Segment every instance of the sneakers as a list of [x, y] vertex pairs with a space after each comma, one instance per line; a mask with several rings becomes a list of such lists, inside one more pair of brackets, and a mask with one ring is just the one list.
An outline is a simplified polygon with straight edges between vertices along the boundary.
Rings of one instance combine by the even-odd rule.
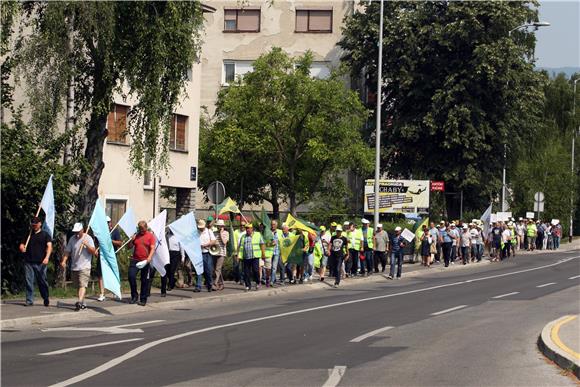
[[387, 278], [390, 280], [394, 279], [393, 278], [392, 274], [391, 276], [390, 274]]
[[85, 310], [86, 309], [86, 305], [85, 304], [80, 302], [76, 302], [75, 305], [75, 312], [77, 312], [81, 310]]
[[336, 283], [333, 285], [333, 288], [338, 288], [339, 285]]
[[245, 287], [245, 292], [246, 292], [250, 291], [250, 287]]
[[196, 287], [196, 288], [193, 289], [193, 292], [201, 292], [201, 288]]
[[131, 304], [135, 304], [139, 301], [138, 300], [133, 298], [128, 302]]
[[96, 299], [100, 302], [102, 302], [106, 300], [106, 296], [105, 298], [104, 294], [100, 294], [98, 298]]
[[260, 287], [260, 285], [256, 284], [254, 287], [254, 291], [257, 291]]
[[138, 304], [140, 306], [146, 306], [146, 301], [139, 301]]

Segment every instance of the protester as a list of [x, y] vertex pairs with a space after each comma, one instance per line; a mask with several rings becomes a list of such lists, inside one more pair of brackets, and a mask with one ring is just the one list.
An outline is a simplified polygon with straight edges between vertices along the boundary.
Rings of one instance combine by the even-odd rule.
[[554, 224], [552, 233], [553, 237], [553, 249], [556, 250], [560, 248], [560, 243], [562, 235], [562, 227], [559, 221], [557, 221], [555, 225]]
[[249, 291], [251, 287], [251, 280], [254, 279], [256, 292], [260, 287], [259, 272], [259, 260], [265, 256], [265, 243], [262, 236], [259, 232], [254, 232], [252, 223], [248, 223], [246, 226], [246, 233], [241, 236], [238, 244], [239, 248], [238, 254], [243, 263], [244, 271], [245, 290]]
[[432, 260], [437, 264], [441, 263], [440, 262], [441, 256], [441, 245], [439, 236], [439, 232], [434, 222], [431, 222], [430, 225], [429, 233], [431, 237], [433, 242], [431, 250], [433, 255]]
[[320, 281], [324, 281], [325, 276], [326, 272], [326, 267], [327, 267], [330, 254], [330, 243], [331, 237], [326, 231], [326, 226], [320, 226], [320, 230], [319, 241], [322, 248], [322, 256], [319, 269], [318, 268], [318, 273], [320, 277]]
[[71, 231], [77, 234], [70, 238], [65, 248], [63, 258], [61, 262], [61, 267], [66, 268], [67, 262], [70, 256], [72, 263], [71, 268], [73, 285], [77, 288], [78, 294], [78, 300], [75, 304], [75, 311], [87, 309], [84, 301], [87, 287], [90, 278], [92, 259], [96, 251], [93, 239], [87, 234], [84, 231], [82, 223], [75, 223]]
[[35, 280], [38, 286], [39, 291], [43, 299], [45, 308], [49, 306], [49, 290], [47, 280], [47, 267], [53, 246], [50, 235], [41, 229], [42, 223], [39, 217], [33, 217], [30, 223], [31, 231], [28, 241], [20, 244], [19, 247], [20, 252], [24, 254], [24, 263], [26, 287], [26, 306], [32, 306], [34, 302], [34, 296]]
[[[205, 278], [205, 285], [208, 292], [213, 291], [213, 285], [212, 281], [213, 271], [213, 260], [209, 250], [210, 247], [217, 244], [217, 241], [213, 232], [206, 226], [206, 222], [202, 219], [197, 220], [197, 226], [200, 240], [203, 264], [203, 275], [196, 273], [197, 275], [196, 287], [193, 292], [200, 292], [202, 287], [203, 278]], [[213, 222], [213, 217], [209, 217]]]
[[490, 234], [491, 238], [491, 242], [490, 247], [491, 245], [490, 255], [491, 257], [490, 262], [496, 262], [499, 260], [502, 249], [501, 245], [502, 237], [502, 228], [500, 227], [498, 222], [493, 222], [493, 226]]
[[439, 239], [441, 246], [442, 254], [444, 258], [444, 263], [445, 267], [448, 267], [450, 263], [451, 252], [452, 246], [452, 240], [450, 236], [447, 228], [444, 221], [439, 229]]
[[[142, 306], [146, 305], [147, 299], [149, 292], [149, 266], [152, 260], [153, 255], [155, 251], [157, 241], [153, 233], [149, 232], [146, 221], [139, 221], [138, 226], [138, 231], [131, 239], [129, 243], [129, 247], [134, 249], [128, 272], [128, 278], [131, 290], [131, 304], [137, 303]], [[137, 292], [137, 285], [136, 280], [138, 272], [140, 275], [140, 293]]]
[[349, 261], [348, 259], [345, 265], [346, 267], [347, 276], [356, 276], [360, 271], [360, 253], [364, 251], [362, 248], [362, 233], [356, 227], [354, 223], [350, 222], [348, 226], [349, 228], [349, 232], [347, 235], [349, 242]]
[[510, 252], [512, 235], [510, 230], [508, 226], [506, 225], [502, 225], [501, 230], [502, 228], [501, 237], [501, 259], [502, 261], [509, 258], [510, 256]]
[[453, 264], [457, 258], [458, 254], [458, 250], [460, 243], [460, 235], [459, 231], [456, 226], [455, 222], [451, 222], [450, 227], [448, 233], [452, 241], [450, 259], [450, 263]]
[[233, 250], [234, 248], [233, 261], [233, 275], [235, 283], [242, 284], [243, 280], [243, 270], [241, 267], [242, 263], [239, 258], [238, 252], [239, 248], [238, 244], [241, 236], [245, 233], [245, 226], [246, 222], [241, 220], [240, 224], [239, 229], [234, 230], [234, 243]]
[[395, 264], [397, 267], [396, 279], [400, 279], [402, 274], [403, 250], [406, 245], [404, 238], [401, 235], [401, 227], [396, 226], [395, 230], [395, 234], [391, 239], [391, 253], [390, 272], [388, 278], [392, 280], [394, 276], [395, 272]]
[[362, 248], [364, 256], [364, 260], [361, 264], [361, 275], [368, 275], [372, 274], [374, 266], [373, 261], [373, 255], [374, 237], [373, 228], [369, 227], [370, 221], [363, 218], [362, 221], [361, 233], [362, 237]]
[[[285, 285], [285, 277], [288, 272], [289, 281], [293, 281], [292, 274], [291, 263], [285, 263], [282, 261], [282, 257], [281, 256], [279, 261], [280, 277], [280, 283], [281, 285]], [[279, 240], [284, 239], [290, 237], [290, 231], [288, 226], [284, 223], [282, 225], [282, 232], [281, 236]]]
[[222, 272], [222, 268], [227, 254], [227, 244], [229, 241], [229, 232], [225, 228], [225, 224], [222, 219], [218, 219], [215, 224], [217, 229], [214, 235], [217, 241], [217, 245], [219, 248], [219, 254], [212, 257], [214, 270], [213, 289], [220, 291], [224, 289], [224, 281]]
[[527, 243], [528, 247], [528, 251], [534, 251], [536, 247], [537, 228], [533, 220], [534, 219], [529, 218], [527, 226], [526, 229]]
[[428, 229], [426, 225], [423, 225], [422, 230], [423, 232], [420, 239], [421, 243], [420, 247], [422, 259], [422, 265], [429, 268], [431, 264], [430, 260], [431, 252], [431, 246], [433, 242]]
[[460, 238], [461, 256], [463, 265], [466, 265], [469, 261], [469, 255], [471, 247], [471, 235], [469, 231], [469, 228], [467, 224], [463, 224], [462, 227], [462, 232]]
[[[335, 274], [335, 279], [334, 288], [338, 287], [340, 284], [342, 268], [342, 263], [348, 250], [348, 241], [346, 237], [342, 236], [342, 226], [336, 226], [336, 234], [331, 238], [330, 243], [332, 260], [335, 265], [333, 271]], [[350, 259], [347, 255], [346, 260]]]
[[278, 224], [277, 220], [272, 220], [271, 225], [271, 229], [273, 236], [272, 245], [273, 243], [272, 260], [272, 266], [270, 278], [270, 283], [272, 287], [277, 283], [276, 274], [279, 269], [281, 273], [281, 278], [280, 282], [284, 284], [284, 273], [283, 264], [281, 261], [279, 241], [282, 240], [282, 230], [278, 229]]
[[383, 230], [383, 225], [378, 223], [377, 227], [377, 231], [373, 237], [374, 254], [375, 254], [374, 260], [375, 272], [379, 273], [378, 272], [378, 268], [380, 262], [381, 265], [381, 272], [385, 272], [387, 264], [387, 253], [389, 246], [389, 237], [386, 231]]
[[167, 236], [168, 246], [170, 261], [169, 265], [166, 265], [166, 276], [168, 280], [168, 286], [167, 290], [171, 291], [175, 288], [176, 284], [175, 273], [180, 262], [183, 263], [185, 260], [185, 252], [178, 239], [169, 228]]

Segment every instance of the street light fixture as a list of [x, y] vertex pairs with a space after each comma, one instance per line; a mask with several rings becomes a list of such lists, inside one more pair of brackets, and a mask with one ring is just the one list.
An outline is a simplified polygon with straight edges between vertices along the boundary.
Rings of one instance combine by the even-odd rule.
[[[507, 143], [504, 143], [504, 162], [502, 176], [502, 185], [501, 206], [502, 212], [507, 211], [506, 194], [506, 174], [507, 152]], [[534, 31], [541, 27], [546, 27], [552, 25], [548, 22], [542, 21], [535, 21], [537, 22], [527, 23], [523, 24], [513, 29], [508, 32], [508, 36], [511, 38], [512, 31], [513, 32], [521, 29], [534, 28]]]

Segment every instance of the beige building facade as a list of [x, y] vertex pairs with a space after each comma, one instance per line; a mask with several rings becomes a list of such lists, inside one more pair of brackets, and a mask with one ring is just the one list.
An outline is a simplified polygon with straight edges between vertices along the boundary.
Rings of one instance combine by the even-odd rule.
[[[215, 104], [218, 92], [234, 79], [252, 71], [252, 62], [273, 47], [279, 47], [292, 56], [299, 56], [310, 50], [314, 56], [310, 76], [322, 78], [329, 76], [331, 71], [339, 65], [342, 52], [337, 44], [341, 38], [343, 18], [353, 12], [354, 2], [339, 0], [315, 1], [270, 0], [244, 2], [236, 0], [206, 2], [216, 11], [206, 15], [205, 34], [201, 58], [202, 73], [201, 90], [201, 103], [212, 116], [215, 112]], [[197, 208], [204, 212], [210, 208], [209, 203], [205, 202], [203, 192], [199, 191], [197, 197]], [[269, 203], [263, 203], [266, 209], [271, 210]], [[282, 204], [280, 210], [285, 211], [287, 207]]]

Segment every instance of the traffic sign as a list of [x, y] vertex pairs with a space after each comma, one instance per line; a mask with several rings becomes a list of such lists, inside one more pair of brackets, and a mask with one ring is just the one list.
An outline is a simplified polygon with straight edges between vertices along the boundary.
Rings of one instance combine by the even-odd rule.
[[534, 197], [535, 201], [539, 202], [543, 202], [544, 200], [544, 193], [542, 192], [536, 192], [534, 195]]
[[538, 201], [534, 202], [534, 211], [537, 212], [544, 212], [544, 202], [536, 202]]
[[217, 204], [221, 203], [224, 199], [226, 194], [224, 184], [219, 181], [215, 181], [210, 184], [208, 188], [207, 193], [208, 198], [212, 204]]

